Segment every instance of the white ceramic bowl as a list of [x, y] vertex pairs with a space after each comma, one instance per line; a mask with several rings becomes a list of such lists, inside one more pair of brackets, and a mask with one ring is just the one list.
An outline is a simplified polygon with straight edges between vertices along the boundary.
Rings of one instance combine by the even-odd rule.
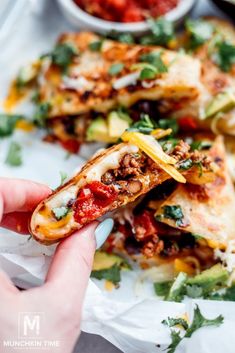
[[[87, 29], [95, 31], [101, 33], [107, 33], [111, 31], [122, 32], [124, 33], [127, 32], [134, 34], [139, 34], [147, 32], [149, 30], [149, 26], [147, 22], [125, 23], [107, 21], [93, 16], [87, 13], [80, 8], [71, 0], [57, 0], [58, 3], [64, 15], [71, 24], [78, 28]], [[183, 19], [189, 12], [192, 8], [196, 0], [180, 0], [178, 6], [174, 9], [166, 14], [165, 18], [175, 23], [180, 23]]]

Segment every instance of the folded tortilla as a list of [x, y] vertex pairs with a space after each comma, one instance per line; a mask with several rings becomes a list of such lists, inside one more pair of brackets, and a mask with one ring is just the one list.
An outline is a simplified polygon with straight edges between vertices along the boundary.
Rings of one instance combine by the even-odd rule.
[[[234, 215], [235, 209], [235, 195], [233, 183], [229, 174], [226, 159], [225, 150], [222, 137], [218, 137], [213, 147], [210, 152], [210, 156], [218, 163], [220, 170], [214, 181], [204, 185], [193, 185], [188, 183], [184, 185], [178, 185], [176, 189], [160, 206], [155, 215], [160, 221], [170, 226], [195, 235], [202, 238], [206, 239], [209, 246], [213, 247], [226, 248], [231, 240], [235, 240], [235, 219]], [[164, 212], [165, 207], [175, 205], [180, 206], [183, 214], [183, 220], [181, 224], [173, 219], [165, 217]]]
[[[188, 177], [195, 183], [198, 179], [203, 180], [203, 177], [198, 178], [199, 171], [197, 167], [193, 166], [187, 170], [180, 170], [180, 163], [181, 153], [175, 166], [159, 163], [153, 160], [135, 145], [128, 143], [121, 143], [110, 148], [100, 153], [86, 164], [79, 173], [64, 185], [60, 187], [50, 196], [39, 204], [32, 216], [31, 223], [31, 232], [35, 239], [45, 244], [51, 244], [69, 235], [86, 224], [102, 216], [108, 212], [118, 208], [136, 200], [139, 196], [146, 193], [152, 188], [170, 178], [173, 170], [179, 175], [183, 182]], [[209, 175], [213, 174], [207, 162], [203, 167], [204, 160], [202, 157], [202, 167], [205, 171], [205, 178]], [[176, 160], [170, 156], [165, 154], [166, 160], [173, 161]], [[182, 177], [181, 173], [185, 175], [185, 179]], [[169, 168], [170, 172], [166, 172]]]
[[[118, 105], [129, 107], [141, 99], [154, 100], [166, 99], [170, 101], [190, 99], [197, 97], [201, 89], [200, 78], [200, 62], [190, 56], [161, 48], [123, 43], [101, 38], [92, 32], [81, 32], [79, 33], [66, 33], [61, 36], [58, 42], [60, 44], [69, 43], [78, 51], [65, 74], [60, 68], [49, 62], [46, 57], [38, 80], [40, 103], [50, 103], [49, 118], [70, 115], [77, 115], [86, 114], [92, 111], [105, 113]], [[161, 73], [151, 79], [139, 80], [140, 68], [133, 68], [135, 63], [139, 65], [141, 56], [153, 52], [160, 52], [163, 63], [168, 67], [168, 72]], [[110, 73], [112, 67], [118, 64], [121, 70], [114, 74]], [[91, 49], [93, 44], [101, 46], [96, 51]]]

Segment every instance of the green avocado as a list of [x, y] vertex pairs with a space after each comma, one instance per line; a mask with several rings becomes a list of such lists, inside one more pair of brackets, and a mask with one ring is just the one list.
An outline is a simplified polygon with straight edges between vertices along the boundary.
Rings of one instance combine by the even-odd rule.
[[91, 273], [91, 277], [95, 278], [99, 280], [104, 279], [110, 281], [114, 284], [116, 285], [120, 282], [121, 278], [121, 270], [129, 270], [131, 269], [130, 265], [126, 262], [126, 260], [117, 255], [107, 253], [103, 251], [97, 251], [95, 254], [92, 272]]
[[110, 137], [118, 139], [122, 135], [125, 130], [129, 128], [132, 121], [131, 120], [127, 114], [120, 114], [116, 111], [113, 111], [109, 113], [108, 118], [108, 132]]
[[86, 140], [90, 142], [91, 141], [103, 142], [108, 143], [115, 142], [115, 139], [111, 138], [110, 137], [108, 131], [108, 127], [106, 122], [104, 118], [100, 117], [99, 117], [93, 121], [92, 122], [88, 128], [87, 131], [86, 136]]
[[117, 255], [113, 254], [110, 254], [103, 251], [96, 251], [94, 258], [93, 266], [92, 270], [95, 271], [97, 271], [106, 269], [110, 268], [115, 264], [122, 267], [128, 267], [128, 265], [125, 260], [121, 257]]
[[217, 286], [223, 284], [228, 280], [229, 276], [228, 271], [224, 269], [222, 265], [218, 263], [209, 269], [205, 270], [199, 274], [194, 277], [188, 279], [187, 281], [187, 285], [194, 285], [199, 286], [203, 288], [203, 292], [208, 292], [213, 289]]
[[235, 107], [235, 95], [231, 92], [221, 92], [214, 97], [207, 107], [205, 111], [205, 114], [204, 119], [209, 118], [220, 112], [224, 112], [228, 111], [234, 107]]

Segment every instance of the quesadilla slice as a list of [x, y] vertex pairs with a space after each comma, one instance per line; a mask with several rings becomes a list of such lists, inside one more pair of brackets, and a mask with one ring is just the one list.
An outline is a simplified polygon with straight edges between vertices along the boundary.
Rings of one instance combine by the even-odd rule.
[[[22, 93], [26, 87], [33, 88], [37, 91], [34, 100], [36, 104], [35, 122], [40, 126], [48, 126], [52, 134], [66, 145], [73, 140], [78, 142], [91, 141], [113, 142], [117, 140], [128, 125], [128, 119], [118, 119], [107, 117], [110, 112], [115, 111], [120, 107], [133, 107], [137, 103], [143, 101], [151, 106], [151, 102], [160, 102], [164, 99], [172, 111], [176, 102], [184, 104], [196, 98], [201, 93], [200, 73], [201, 67], [199, 61], [186, 54], [176, 52], [159, 47], [122, 43], [107, 39], [90, 32], [80, 32], [78, 33], [66, 33], [61, 36], [52, 52], [42, 56], [37, 62], [20, 70], [16, 83], [18, 91]], [[134, 107], [135, 115], [146, 112], [138, 107]], [[154, 104], [154, 113], [158, 105]], [[98, 133], [93, 133], [94, 129]], [[116, 126], [116, 130], [112, 126]]]
[[[198, 236], [206, 240], [209, 246], [215, 248], [226, 248], [231, 240], [235, 238], [235, 220], [234, 216], [235, 204], [235, 196], [234, 187], [228, 171], [228, 167], [225, 158], [225, 150], [221, 138], [217, 138], [216, 143], [210, 154], [218, 160], [218, 164], [221, 172], [216, 177], [213, 182], [203, 185], [197, 185], [187, 184], [183, 186], [178, 185], [174, 192], [165, 200], [156, 212], [155, 217], [161, 222], [173, 227]], [[177, 207], [180, 209], [183, 216], [181, 221], [176, 220], [168, 214], [168, 210], [172, 210]]]
[[[214, 178], [213, 165], [205, 155], [190, 151], [190, 146], [182, 141], [168, 154], [163, 151], [160, 145], [153, 136], [149, 136], [134, 132], [126, 132], [123, 136], [124, 143], [118, 144], [100, 153], [88, 162], [79, 173], [45, 200], [40, 203], [33, 214], [31, 222], [31, 232], [35, 239], [46, 244], [51, 244], [69, 235], [86, 224], [102, 216], [108, 212], [128, 204], [158, 185], [172, 178], [183, 184], [188, 179], [195, 183]], [[186, 159], [191, 161], [187, 168], [182, 168], [182, 162]]]
[[180, 46], [183, 45], [193, 57], [201, 61], [201, 71], [200, 80], [202, 84], [201, 92], [195, 100], [191, 100], [188, 105], [178, 105], [173, 113], [174, 117], [190, 116], [197, 120], [198, 126], [205, 128], [211, 128], [214, 133], [219, 133], [235, 135], [235, 59], [235, 32], [234, 25], [227, 21], [213, 17], [206, 17], [206, 18], [195, 20], [188, 20], [186, 23], [186, 30], [183, 36], [182, 43], [180, 40]]
[[233, 214], [235, 203], [234, 189], [227, 168], [223, 140], [219, 135], [209, 150], [204, 151], [218, 167], [214, 180], [210, 183], [206, 183], [199, 185], [191, 184], [190, 181], [184, 184], [180, 184], [174, 180], [168, 180], [157, 186], [136, 203], [129, 204], [124, 210], [120, 209], [114, 213], [115, 225], [114, 230], [103, 247], [104, 251], [124, 256], [138, 262], [141, 267], [147, 268], [164, 263], [174, 263], [177, 272], [183, 271], [192, 274], [207, 268], [217, 262], [214, 256], [214, 247], [225, 248], [230, 240], [234, 237], [234, 219]]

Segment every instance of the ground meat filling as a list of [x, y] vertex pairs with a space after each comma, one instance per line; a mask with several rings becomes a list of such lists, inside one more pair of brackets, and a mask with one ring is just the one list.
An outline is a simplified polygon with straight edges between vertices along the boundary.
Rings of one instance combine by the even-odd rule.
[[130, 194], [136, 194], [140, 192], [142, 188], [142, 183], [139, 177], [146, 174], [146, 172], [153, 173], [157, 178], [158, 172], [158, 167], [148, 156], [143, 153], [140, 154], [136, 153], [127, 153], [121, 159], [119, 168], [113, 170], [109, 170], [102, 176], [101, 180], [104, 184], [109, 185], [114, 185], [119, 189], [119, 193]]
[[171, 258], [176, 256], [194, 250], [197, 245], [194, 237], [189, 234], [184, 234], [182, 237], [182, 231], [178, 230], [159, 222], [155, 219], [153, 211], [149, 210], [141, 210], [143, 211], [134, 216], [132, 227], [126, 221], [126, 224], [117, 226], [117, 230], [125, 235], [124, 247], [129, 254], [133, 254], [141, 252], [146, 258], [150, 258], [156, 255], [166, 258]]

